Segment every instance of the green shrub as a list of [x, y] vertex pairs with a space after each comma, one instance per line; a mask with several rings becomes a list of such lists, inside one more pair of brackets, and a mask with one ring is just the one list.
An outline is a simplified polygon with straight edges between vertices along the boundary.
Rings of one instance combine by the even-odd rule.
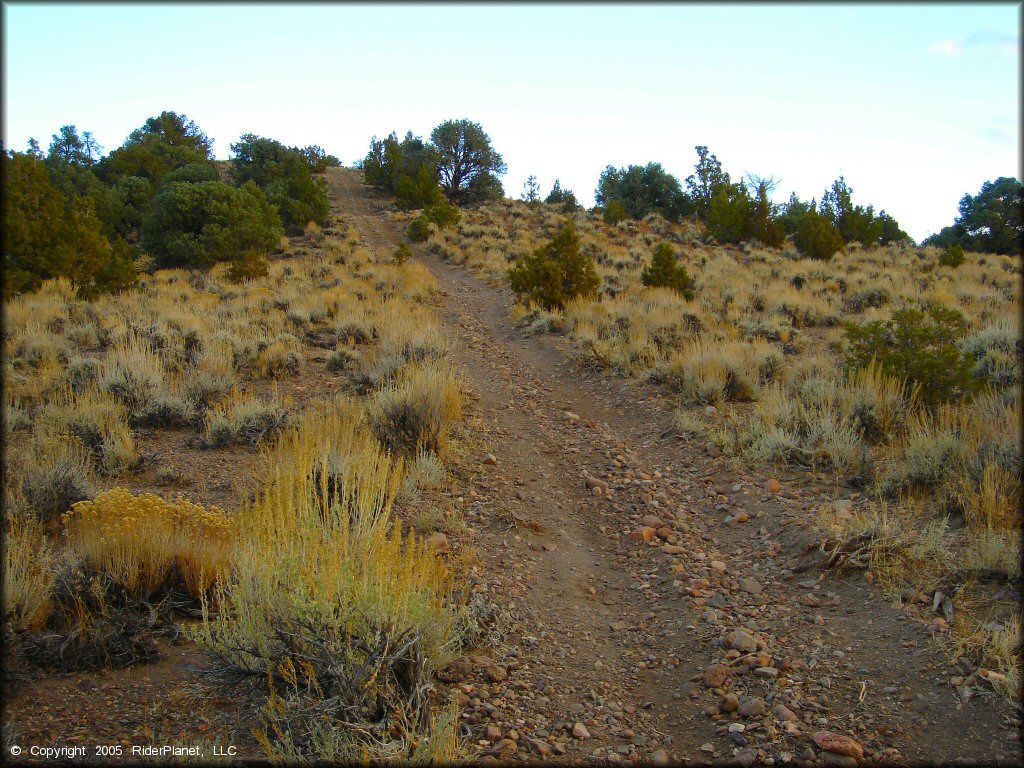
[[743, 185], [721, 185], [712, 195], [706, 222], [709, 231], [719, 243], [738, 243], [748, 238], [751, 234], [750, 219], [751, 202]]
[[578, 235], [571, 219], [567, 219], [564, 225], [549, 244], [538, 248], [509, 271], [509, 277], [512, 289], [521, 300], [532, 301], [549, 309], [564, 307], [566, 301], [577, 296], [593, 295], [599, 284], [593, 258], [580, 252]]
[[964, 260], [964, 248], [959, 244], [952, 244], [945, 249], [944, 253], [940, 256], [939, 261], [940, 265], [956, 268], [963, 264]]
[[643, 285], [650, 287], [667, 287], [682, 295], [686, 300], [692, 300], [694, 296], [694, 286], [693, 279], [689, 276], [685, 266], [676, 264], [676, 258], [672, 248], [667, 243], [661, 243], [653, 255], [651, 264], [643, 270], [641, 277]]
[[409, 210], [419, 208], [427, 208], [444, 203], [445, 197], [432, 169], [425, 165], [421, 165], [415, 175], [400, 174], [395, 184], [396, 204], [401, 210]]
[[224, 182], [173, 183], [164, 187], [153, 199], [152, 210], [143, 223], [142, 244], [160, 267], [208, 267], [218, 261], [236, 258], [251, 248], [268, 252], [277, 246], [283, 233], [280, 217], [263, 193], [250, 181], [238, 189]]
[[269, 202], [277, 206], [284, 227], [288, 235], [301, 234], [310, 221], [322, 226], [327, 223], [329, 211], [329, 203], [324, 179], [313, 176], [308, 164], [299, 155], [291, 155], [284, 164], [285, 170], [283, 176], [266, 187], [266, 195]]
[[430, 222], [424, 213], [410, 223], [407, 232], [409, 239], [414, 242], [423, 242], [427, 240], [431, 233]]
[[428, 221], [434, 224], [441, 230], [457, 226], [461, 218], [461, 210], [456, 206], [448, 204], [443, 201], [426, 209], [423, 214]]
[[395, 264], [401, 265], [405, 263], [413, 254], [411, 247], [408, 244], [403, 242], [393, 251], [393, 260]]
[[249, 248], [243, 255], [233, 260], [226, 274], [226, 279], [233, 283], [240, 283], [268, 276], [268, 262], [265, 254], [254, 248]]
[[822, 260], [827, 260], [844, 247], [845, 243], [839, 231], [826, 216], [812, 211], [803, 215], [797, 227], [794, 239], [795, 245], [805, 255], [811, 258]]
[[8, 293], [35, 291], [47, 278], [68, 277], [84, 297], [90, 297], [101, 291], [121, 289], [135, 283], [136, 277], [130, 249], [124, 241], [116, 236], [113, 242], [104, 235], [103, 225], [96, 212], [96, 201], [90, 196], [65, 195], [52, 183], [44, 162], [31, 155], [0, 153], [0, 168], [4, 182], [3, 207], [3, 250], [4, 290]]
[[607, 202], [602, 215], [604, 222], [611, 225], [614, 225], [628, 218], [628, 214], [623, 204], [615, 200]]
[[[162, 186], [175, 182], [194, 183], [219, 180], [217, 169], [210, 161], [201, 163], [190, 163], [167, 173], [160, 182]], [[140, 177], [124, 177], [128, 179], [137, 179]]]
[[956, 341], [966, 330], [966, 321], [957, 310], [934, 306], [926, 314], [916, 309], [897, 310], [887, 321], [878, 320], [863, 324], [851, 323], [846, 328], [849, 349], [846, 356], [847, 369], [865, 368], [874, 358], [886, 374], [907, 380], [918, 385], [921, 402], [929, 407], [968, 394], [976, 384], [972, 375], [973, 359], [958, 348]]

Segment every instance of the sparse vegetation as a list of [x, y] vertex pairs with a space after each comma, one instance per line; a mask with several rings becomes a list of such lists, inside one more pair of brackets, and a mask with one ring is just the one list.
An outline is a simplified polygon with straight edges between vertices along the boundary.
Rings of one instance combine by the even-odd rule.
[[562, 308], [568, 300], [578, 297], [594, 294], [599, 284], [592, 259], [580, 252], [579, 241], [573, 222], [569, 218], [549, 244], [538, 248], [508, 272], [512, 290], [520, 296], [548, 308]]
[[[1021, 350], [1018, 326], [1020, 263], [1009, 257], [967, 252], [956, 270], [937, 266], [941, 250], [909, 246], [886, 217], [850, 203], [844, 181], [826, 207], [847, 212], [848, 225], [882, 226], [876, 245], [846, 244], [837, 226], [814, 204], [792, 199], [775, 221], [794, 236], [780, 251], [749, 242], [738, 249], [705, 245], [705, 225], [685, 219], [676, 225], [659, 217], [607, 224], [609, 206], [573, 218], [580, 253], [593, 258], [599, 290], [561, 303], [542, 299], [538, 288], [521, 291], [511, 320], [527, 332], [567, 332], [585, 359], [614, 372], [665, 385], [680, 404], [676, 421], [681, 434], [722, 451], [738, 470], [780, 464], [839, 479], [859, 489], [882, 514], [822, 520], [821, 535], [838, 563], [868, 567], [898, 594], [909, 582], [924, 590], [951, 583], [964, 584], [964, 601], [977, 578], [1006, 582], [1017, 578], [1019, 452], [1010, 436], [1019, 423]], [[457, 232], [430, 232], [427, 249], [500, 281], [512, 261], [520, 282], [530, 269], [530, 286], [558, 285], [558, 271], [537, 258], [561, 220], [557, 206], [544, 204], [534, 211], [521, 202], [505, 201], [467, 212]], [[673, 250], [684, 251], [693, 297], [658, 286], [650, 249], [665, 247], [659, 255], [666, 268], [674, 264]], [[978, 657], [1012, 659], [994, 649], [1006, 636], [992, 634]], [[845, 557], [855, 541], [865, 541], [862, 557]], [[715, 187], [712, 161], [707, 167], [709, 188]], [[702, 413], [711, 404], [721, 413], [713, 418]], [[953, 633], [967, 631], [958, 619]]]
[[[444, 663], [459, 634], [454, 575], [436, 553], [390, 515], [399, 488], [407, 488], [425, 509], [442, 478], [449, 433], [460, 414], [461, 393], [436, 322], [424, 304], [435, 286], [423, 268], [368, 250], [354, 231], [340, 222], [335, 228], [305, 227], [303, 239], [323, 253], [266, 258], [262, 249], [207, 271], [161, 270], [142, 275], [137, 289], [89, 301], [65, 278], [6, 301], [5, 431], [29, 438], [7, 450], [4, 581], [5, 683], [52, 671], [103, 669], [155, 660], [157, 634], [181, 634], [173, 622], [183, 614], [203, 619], [194, 634], [217, 659], [249, 669], [258, 657], [271, 682], [261, 739], [269, 755], [418, 757], [427, 754], [451, 757], [459, 740], [454, 717], [432, 715], [425, 697], [430, 676]], [[168, 485], [210, 495], [209, 483], [194, 483], [182, 455], [198, 449], [232, 456], [242, 486], [253, 463], [266, 461], [263, 486], [250, 501], [231, 492], [233, 510], [112, 486], [110, 476], [122, 475], [164, 494]], [[335, 348], [329, 366], [353, 370], [363, 356], [394, 360], [364, 398], [335, 400], [318, 390], [294, 401], [307, 382], [290, 382], [319, 347]], [[178, 188], [211, 183], [206, 167], [183, 168], [170, 183]], [[379, 734], [362, 706], [385, 706], [387, 718], [406, 730]], [[150, 480], [140, 466], [141, 444], [157, 466]], [[380, 446], [377, 430], [391, 451], [410, 452], [408, 482], [402, 460]], [[434, 218], [453, 227], [458, 213], [441, 207]], [[170, 431], [185, 431], [187, 440], [167, 439]], [[322, 743], [301, 741], [309, 733], [324, 736]]]
[[[980, 683], [1019, 700], [1020, 620], [985, 613], [1020, 585], [1021, 480], [1020, 183], [1003, 178], [964, 198], [958, 223], [919, 249], [884, 211], [856, 204], [842, 176], [816, 201], [772, 204], [774, 179], [748, 176], [736, 184], [704, 145], [685, 187], [657, 163], [605, 169], [589, 212], [557, 181], [545, 201], [532, 175], [520, 201], [503, 197], [504, 161], [479, 123], [451, 119], [421, 137], [373, 139], [361, 170], [376, 193], [353, 195], [359, 176], [315, 145], [299, 149], [248, 133], [233, 145], [230, 164], [213, 161], [211, 139], [183, 115], [166, 112], [148, 121], [106, 158], [90, 133], [63, 125], [45, 157], [33, 139], [27, 153], [6, 152], [4, 331], [4, 692], [37, 676], [128, 667], [156, 660], [169, 640], [213, 661], [204, 687], [243, 680], [258, 726], [233, 713], [271, 760], [286, 762], [453, 762], [480, 746], [490, 758], [558, 755], [646, 759], [647, 706], [627, 707], [603, 672], [563, 687], [592, 699], [594, 712], [559, 720], [534, 717], [573, 670], [557, 662], [560, 680], [544, 680], [530, 653], [569, 628], [584, 649], [611, 651], [620, 640], [578, 629], [574, 611], [540, 623], [537, 598], [568, 594], [621, 607], [671, 588], [703, 614], [683, 634], [704, 641], [741, 625], [767, 634], [750, 653], [724, 638], [710, 648], [725, 681], [697, 675], [721, 704], [706, 711], [723, 724], [757, 686], [774, 709], [747, 720], [747, 738], [812, 738], [801, 723], [835, 727], [865, 699], [824, 675], [864, 656], [823, 647], [820, 614], [791, 615], [789, 577], [806, 567], [790, 544], [805, 538], [824, 567], [856, 568], [948, 641], [950, 655], [970, 658], [974, 682], [952, 685], [965, 704]], [[416, 253], [467, 266], [512, 289], [514, 334], [491, 333], [504, 291], [489, 291], [487, 315], [461, 278], [443, 292]], [[510, 338], [591, 368], [569, 387], [548, 386], [511, 354]], [[630, 651], [595, 654], [594, 669], [662, 672], [690, 662]], [[642, 452], [607, 410], [580, 408], [576, 388], [652, 422]], [[587, 583], [594, 565], [617, 570], [606, 595], [639, 577], [641, 592], [608, 599]], [[532, 578], [557, 559], [580, 583], [530, 593]], [[661, 631], [663, 617], [630, 608], [611, 632]], [[466, 535], [473, 520], [481, 541], [529, 551], [527, 573]], [[717, 551], [708, 527], [722, 511], [724, 527], [764, 517]], [[868, 759], [900, 758], [854, 716]], [[499, 625], [516, 610], [545, 630], [515, 638]], [[836, 596], [799, 577], [803, 607], [817, 609]], [[655, 388], [676, 413], [659, 423], [645, 403]], [[507, 402], [524, 421], [492, 427], [483, 420]], [[635, 380], [627, 386], [590, 381], [596, 369]], [[839, 610], [828, 617], [834, 639], [854, 621]], [[629, 738], [633, 747], [597, 747], [583, 720], [598, 739]], [[445, 318], [458, 311], [459, 329], [443, 329], [437, 307], [445, 296]], [[482, 363], [465, 383], [453, 360]], [[86, 675], [54, 690], [91, 689]], [[784, 701], [802, 712], [782, 727]], [[799, 667], [793, 648], [807, 649], [812, 663]]]

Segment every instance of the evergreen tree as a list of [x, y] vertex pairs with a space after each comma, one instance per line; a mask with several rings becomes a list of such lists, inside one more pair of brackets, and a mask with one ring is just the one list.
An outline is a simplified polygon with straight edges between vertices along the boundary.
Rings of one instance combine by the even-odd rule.
[[531, 174], [524, 183], [524, 190], [521, 199], [531, 206], [536, 206], [540, 201], [540, 197], [539, 193], [540, 189], [536, 176]]
[[846, 243], [856, 241], [866, 246], [878, 244], [882, 234], [882, 222], [877, 219], [872, 206], [865, 207], [853, 204], [852, 199], [853, 190], [846, 184], [844, 179], [841, 175], [824, 194], [819, 209], [822, 214], [826, 216], [837, 229]]
[[456, 203], [478, 203], [501, 195], [502, 191], [498, 177], [507, 171], [507, 167], [499, 153], [493, 148], [490, 138], [479, 124], [466, 119], [445, 121], [433, 129], [431, 136], [431, 144], [437, 158], [440, 184], [449, 200]]
[[544, 201], [549, 204], [557, 204], [561, 205], [561, 210], [566, 213], [574, 213], [580, 206], [573, 192], [567, 189], [562, 189], [560, 182], [557, 178], [551, 191]]
[[722, 188], [727, 188], [732, 184], [728, 173], [723, 172], [721, 164], [715, 155], [710, 153], [707, 146], [701, 145], [694, 148], [698, 155], [698, 161], [695, 165], [695, 173], [686, 179], [689, 195], [698, 216], [703, 220], [707, 220], [715, 194]]
[[509, 271], [509, 277], [512, 290], [523, 300], [531, 301], [550, 309], [564, 307], [566, 301], [577, 296], [593, 295], [600, 284], [592, 258], [580, 252], [578, 236], [571, 218], [567, 220], [549, 244], [539, 247]]
[[4, 203], [4, 266], [5, 288], [6, 292], [22, 292], [34, 290], [46, 279], [63, 276], [69, 278], [83, 296], [92, 296], [101, 291], [118, 290], [133, 283], [136, 279], [130, 251], [121, 239], [115, 239], [113, 243], [105, 236], [92, 197], [71, 192], [64, 194], [52, 182], [46, 166], [40, 158], [30, 153], [3, 153]]
[[666, 287], [676, 291], [687, 300], [692, 300], [694, 296], [694, 284], [685, 267], [676, 263], [676, 257], [671, 246], [666, 243], [661, 243], [654, 252], [650, 265], [643, 270], [641, 277], [643, 285], [651, 287]]
[[176, 183], [167, 185], [153, 198], [151, 211], [143, 223], [142, 244], [161, 267], [205, 268], [219, 261], [240, 258], [250, 247], [264, 253], [276, 247], [283, 232], [279, 214], [252, 180], [237, 188], [218, 180], [196, 183]]

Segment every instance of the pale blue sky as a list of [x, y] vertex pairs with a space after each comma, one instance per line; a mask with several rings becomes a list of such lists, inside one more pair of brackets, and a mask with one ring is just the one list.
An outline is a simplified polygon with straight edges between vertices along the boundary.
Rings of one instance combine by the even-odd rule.
[[410, 129], [425, 136], [444, 119], [466, 117], [481, 123], [508, 164], [505, 193], [519, 197], [526, 176], [536, 174], [546, 195], [556, 177], [589, 206], [602, 168], [659, 161], [682, 181], [693, 170], [695, 144], [706, 144], [735, 178], [747, 172], [781, 178], [775, 199], [817, 197], [842, 172], [858, 201], [890, 212], [917, 240], [953, 221], [960, 196], [999, 176], [1020, 176], [1019, 78], [1020, 6], [1012, 4], [984, 5], [657, 5], [225, 4], [37, 4], [4, 2], [4, 144], [20, 150], [33, 135], [45, 149], [62, 124], [90, 130], [109, 152], [148, 117], [167, 109], [184, 113], [214, 139], [216, 156], [224, 159], [242, 132], [252, 132], [293, 144], [319, 144], [348, 165], [366, 153], [371, 136]]

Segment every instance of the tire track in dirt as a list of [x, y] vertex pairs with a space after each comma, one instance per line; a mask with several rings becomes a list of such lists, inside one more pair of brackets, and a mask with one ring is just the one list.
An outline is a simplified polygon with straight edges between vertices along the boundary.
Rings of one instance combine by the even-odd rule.
[[[729, 472], [711, 452], [670, 435], [671, 415], [663, 399], [576, 364], [566, 338], [519, 338], [509, 321], [509, 292], [487, 286], [467, 270], [446, 265], [417, 247], [415, 251], [443, 286], [442, 320], [453, 342], [451, 353], [474, 403], [470, 418], [498, 462], [480, 466], [463, 513], [483, 565], [478, 589], [510, 614], [508, 642], [492, 657], [475, 657], [455, 676], [471, 732], [487, 753], [503, 758], [588, 757], [618, 760], [777, 761], [811, 765], [810, 735], [820, 728], [852, 734], [869, 748], [869, 758], [885, 761], [972, 759], [986, 762], [1020, 753], [1007, 706], [993, 697], [965, 706], [951, 692], [945, 658], [921, 627], [858, 579], [811, 578], [799, 556], [812, 536], [803, 528], [808, 518], [842, 488], [764, 491], [764, 476]], [[358, 172], [338, 168], [327, 175], [334, 204], [377, 253], [390, 253], [403, 239], [385, 204], [366, 192]], [[744, 716], [713, 708], [727, 691], [761, 703], [767, 712]], [[717, 645], [738, 628], [757, 640], [757, 646], [725, 654]], [[728, 670], [721, 685], [704, 674], [716, 665]], [[759, 669], [743, 662], [763, 651]]]

